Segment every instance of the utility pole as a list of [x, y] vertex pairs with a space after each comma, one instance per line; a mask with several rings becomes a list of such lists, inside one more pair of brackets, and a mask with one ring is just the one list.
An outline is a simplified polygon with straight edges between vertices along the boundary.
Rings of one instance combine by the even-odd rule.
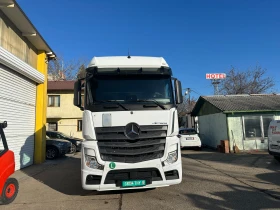
[[189, 109], [190, 107], [190, 95], [191, 89], [189, 88], [187, 88], [188, 95], [188, 99]]

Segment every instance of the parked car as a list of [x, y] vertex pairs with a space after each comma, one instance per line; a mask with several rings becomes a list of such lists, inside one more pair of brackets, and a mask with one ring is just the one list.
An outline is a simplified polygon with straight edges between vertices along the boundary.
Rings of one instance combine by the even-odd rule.
[[191, 128], [183, 128], [179, 130], [179, 136], [178, 136], [180, 139], [181, 148], [188, 147], [196, 147], [197, 149], [201, 149], [201, 141], [199, 136], [195, 129]]
[[68, 140], [56, 139], [52, 139], [47, 136], [46, 137], [46, 158], [49, 159], [54, 159], [60, 156], [62, 156], [69, 152], [71, 148], [71, 142], [67, 141]]
[[46, 131], [46, 135], [51, 138], [59, 139], [63, 139], [71, 142], [72, 143], [71, 148], [69, 153], [71, 154], [81, 150], [81, 147], [82, 139], [76, 138], [71, 137], [66, 134], [62, 133], [63, 132], [53, 131]]

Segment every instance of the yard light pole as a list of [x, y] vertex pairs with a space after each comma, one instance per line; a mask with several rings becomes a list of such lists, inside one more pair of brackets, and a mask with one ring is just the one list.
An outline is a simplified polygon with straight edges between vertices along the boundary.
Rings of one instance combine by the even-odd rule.
[[191, 89], [190, 88], [186, 88], [187, 92], [186, 90], [185, 95], [188, 95], [188, 103], [190, 107], [190, 95]]

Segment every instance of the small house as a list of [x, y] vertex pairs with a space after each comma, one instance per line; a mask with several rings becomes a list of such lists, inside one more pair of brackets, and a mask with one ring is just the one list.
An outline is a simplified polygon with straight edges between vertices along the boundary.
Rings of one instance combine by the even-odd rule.
[[274, 119], [279, 120], [280, 118], [280, 95], [274, 94], [268, 95], [256, 94], [244, 95], [226, 95], [204, 96], [200, 96], [194, 108], [191, 113], [192, 117], [197, 117], [197, 122], [201, 139], [203, 145], [215, 148], [220, 144], [220, 140], [229, 140], [230, 147], [230, 151], [232, 151], [234, 142], [240, 150], [267, 150], [268, 146], [268, 128], [270, 121]]

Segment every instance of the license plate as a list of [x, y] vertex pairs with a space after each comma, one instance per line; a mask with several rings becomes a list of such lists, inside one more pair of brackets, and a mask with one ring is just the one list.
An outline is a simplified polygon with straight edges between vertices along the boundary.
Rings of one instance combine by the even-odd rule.
[[186, 137], [186, 140], [194, 140], [194, 137]]
[[134, 180], [132, 181], [122, 181], [122, 187], [134, 187], [145, 186], [146, 184], [146, 180]]

